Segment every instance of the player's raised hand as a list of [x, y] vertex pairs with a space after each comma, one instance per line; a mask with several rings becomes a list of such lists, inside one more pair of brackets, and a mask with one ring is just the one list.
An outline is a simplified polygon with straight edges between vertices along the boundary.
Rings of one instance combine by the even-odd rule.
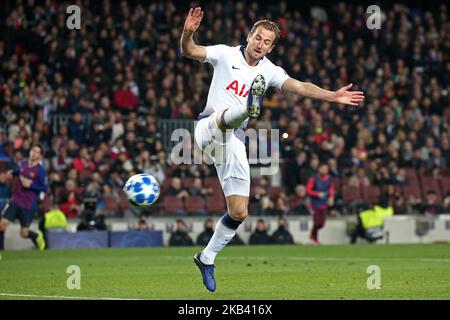
[[358, 106], [358, 104], [364, 100], [364, 93], [361, 91], [349, 91], [353, 84], [349, 84], [335, 92], [334, 97], [334, 102], [350, 105], [354, 106]]
[[189, 12], [185, 21], [184, 30], [186, 32], [195, 32], [198, 28], [200, 24], [203, 17], [204, 12], [202, 11], [201, 7], [197, 7], [194, 9], [190, 8]]

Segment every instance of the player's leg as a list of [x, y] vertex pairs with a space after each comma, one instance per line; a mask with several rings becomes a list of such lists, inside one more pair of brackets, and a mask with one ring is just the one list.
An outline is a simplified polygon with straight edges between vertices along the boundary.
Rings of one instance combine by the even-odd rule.
[[[244, 144], [233, 133], [224, 135], [225, 140], [222, 144], [219, 140], [214, 142], [215, 150], [214, 155], [209, 154], [213, 159], [224, 194], [227, 201], [228, 212], [218, 221], [213, 235], [205, 249], [195, 255], [194, 260], [202, 274], [204, 284], [209, 291], [215, 291], [216, 287], [214, 276], [214, 261], [217, 255], [230, 241], [234, 236], [237, 228], [248, 215], [247, 207], [250, 190], [250, 172]], [[201, 125], [196, 128], [196, 142], [202, 149], [211, 151], [211, 149], [203, 148], [202, 136], [207, 140], [209, 135], [201, 132], [202, 128], [206, 130], [205, 121]], [[213, 121], [216, 119], [213, 113]]]
[[[228, 195], [225, 192], [228, 210], [217, 223], [213, 235], [204, 250], [197, 253], [194, 257], [194, 261], [201, 271], [204, 285], [209, 291], [214, 292], [216, 289], [216, 284], [214, 276], [214, 271], [215, 267], [214, 263], [217, 255], [234, 237], [237, 229], [242, 222], [248, 215], [248, 196], [238, 195]], [[233, 178], [229, 178], [225, 184], [225, 186], [235, 185], [240, 185], [241, 190], [249, 189], [250, 182], [247, 183], [248, 187], [242, 183], [244, 180]], [[225, 191], [227, 187], [224, 188]]]
[[327, 220], [328, 212], [328, 207], [326, 206], [324, 206], [321, 211], [321, 223], [319, 229], [319, 230], [323, 228], [324, 228], [325, 225]]
[[327, 208], [322, 206], [317, 208], [316, 207], [316, 212], [314, 221], [314, 225], [313, 229], [315, 230], [314, 233], [314, 237], [313, 242], [314, 240], [315, 244], [320, 244], [320, 242], [318, 239], [318, 234], [319, 230], [323, 228], [325, 224], [326, 220], [327, 212]]
[[313, 226], [310, 233], [310, 239], [313, 243], [317, 243], [317, 237], [318, 227], [317, 229], [318, 223], [318, 216], [317, 209], [315, 206], [313, 209], [313, 216], [312, 214], [313, 220]]
[[226, 245], [230, 242], [235, 235], [236, 231], [240, 225], [248, 215], [248, 197], [240, 195], [231, 195], [226, 197], [228, 212], [223, 215], [216, 225], [214, 233], [208, 244], [202, 252], [201, 255], [201, 261], [206, 264], [213, 265], [216, 257], [219, 252], [223, 250]]
[[319, 244], [318, 237], [318, 233], [319, 229], [321, 229], [324, 223], [323, 211], [321, 207], [314, 207], [313, 210], [313, 227], [310, 234], [310, 238], [315, 244]]
[[250, 190], [250, 169], [246, 153], [245, 144], [233, 134], [229, 138], [229, 139], [223, 147], [217, 154], [222, 154], [223, 158], [215, 158], [215, 165], [220, 182], [226, 199], [228, 212], [217, 222], [216, 231], [202, 254], [202, 261], [206, 264], [214, 264], [214, 260], [216, 256], [228, 243], [234, 237], [236, 230], [248, 215], [248, 206]]
[[[196, 125], [194, 133], [195, 142], [201, 151], [214, 161], [216, 157], [216, 153], [214, 149], [218, 149], [220, 145], [224, 145], [223, 133], [219, 128], [217, 119], [219, 115], [215, 112], [207, 118], [201, 119]], [[215, 268], [213, 264], [205, 264], [200, 259], [200, 252], [194, 256], [194, 262], [200, 270], [205, 287], [212, 292], [216, 290], [216, 285], [214, 277], [214, 270]]]
[[366, 238], [365, 237], [365, 232], [363, 226], [362, 228], [362, 223], [358, 214], [357, 220], [357, 224], [351, 235], [351, 239], [350, 242], [351, 244], [355, 244], [358, 237]]
[[[248, 205], [250, 189], [250, 171], [248, 161], [246, 155], [245, 145], [233, 134], [227, 143], [215, 154], [221, 154], [225, 157], [221, 160], [216, 156], [214, 160], [219, 179], [226, 199], [228, 212], [218, 221], [218, 228], [219, 226], [217, 237], [212, 237], [211, 246], [207, 247], [205, 255], [205, 263], [212, 264], [216, 255], [231, 239], [234, 235], [236, 230], [239, 225], [248, 215]], [[213, 247], [217, 249], [212, 250], [208, 250]], [[224, 246], [219, 243], [225, 242]], [[214, 244], [216, 239], [218, 244]]]
[[0, 221], [0, 251], [3, 250], [4, 250], [4, 236], [7, 229], [11, 221], [4, 217], [2, 217]]
[[257, 75], [253, 81], [249, 90], [249, 94], [247, 100], [246, 106], [235, 106], [222, 111], [217, 120], [218, 127], [223, 130], [233, 128], [237, 128], [249, 117], [255, 118], [259, 116], [262, 101], [262, 97], [265, 91], [266, 87], [265, 78], [261, 75]]
[[17, 207], [13, 204], [7, 203], [9, 204], [6, 204], [2, 211], [1, 215], [0, 226], [0, 250], [4, 250], [4, 239], [5, 233], [11, 221], [15, 221], [14, 220], [16, 216]]
[[20, 234], [21, 238], [27, 238], [31, 240], [36, 247], [40, 250], [45, 250], [45, 242], [41, 231], [36, 232], [29, 229], [30, 226], [33, 220], [34, 215], [34, 211], [26, 209], [20, 209], [18, 215], [21, 225]]

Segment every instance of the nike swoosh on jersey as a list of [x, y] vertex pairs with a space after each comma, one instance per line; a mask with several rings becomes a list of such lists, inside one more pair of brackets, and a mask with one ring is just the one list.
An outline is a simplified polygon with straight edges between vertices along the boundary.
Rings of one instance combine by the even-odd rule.
[[232, 68], [233, 69], [241, 70], [239, 69], [241, 68], [238, 68], [233, 65]]

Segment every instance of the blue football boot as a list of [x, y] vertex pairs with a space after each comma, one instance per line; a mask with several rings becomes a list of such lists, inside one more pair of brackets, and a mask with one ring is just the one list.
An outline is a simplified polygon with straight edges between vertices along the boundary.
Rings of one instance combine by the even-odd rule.
[[194, 257], [194, 263], [196, 264], [200, 271], [203, 279], [203, 282], [205, 286], [209, 291], [214, 292], [216, 289], [216, 283], [214, 277], [214, 272], [215, 266], [213, 265], [209, 265], [205, 264], [200, 260], [201, 252], [198, 252]]

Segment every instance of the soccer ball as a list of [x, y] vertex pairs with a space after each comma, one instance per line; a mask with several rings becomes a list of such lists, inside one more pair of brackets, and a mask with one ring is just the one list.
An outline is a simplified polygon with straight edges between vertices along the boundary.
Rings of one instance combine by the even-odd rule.
[[129, 202], [135, 206], [149, 206], [153, 204], [158, 198], [160, 194], [160, 187], [158, 182], [153, 176], [148, 174], [143, 173], [131, 176], [127, 181], [123, 189], [127, 197]]

